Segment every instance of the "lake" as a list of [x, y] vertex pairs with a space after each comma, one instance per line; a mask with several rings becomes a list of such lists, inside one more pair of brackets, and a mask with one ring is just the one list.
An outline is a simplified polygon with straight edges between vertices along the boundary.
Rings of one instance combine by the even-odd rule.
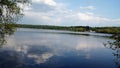
[[0, 51], [0, 68], [119, 68], [120, 65], [116, 63], [116, 59], [118, 59], [113, 54], [115, 51], [109, 48], [106, 48], [103, 44], [107, 43], [109, 41], [113, 41], [113, 40], [105, 36], [110, 36], [110, 34], [91, 33], [87, 32], [74, 32], [68, 31], [52, 30], [34, 29], [19, 29], [11, 36], [6, 38], [7, 42], [5, 45], [1, 46]]

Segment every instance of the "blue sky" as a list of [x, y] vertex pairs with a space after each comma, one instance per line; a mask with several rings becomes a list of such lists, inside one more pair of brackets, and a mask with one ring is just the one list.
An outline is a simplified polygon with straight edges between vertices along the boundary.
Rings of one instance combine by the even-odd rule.
[[28, 6], [23, 6], [24, 8], [24, 13], [25, 15], [20, 22], [24, 24], [28, 24], [43, 25], [49, 25], [66, 26], [120, 26], [120, 7], [119, 9], [120, 3], [119, 5], [120, 1], [120, 0], [32, 0], [32, 4]]

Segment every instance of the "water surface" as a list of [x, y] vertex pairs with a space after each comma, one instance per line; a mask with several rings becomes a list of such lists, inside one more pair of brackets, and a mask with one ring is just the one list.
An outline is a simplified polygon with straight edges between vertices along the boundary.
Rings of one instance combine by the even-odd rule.
[[103, 43], [105, 43], [108, 41], [112, 41], [112, 40], [104, 36], [111, 36], [107, 34], [91, 33], [83, 33], [66, 31], [48, 30], [29, 29], [18, 29], [15, 33], [15, 34], [7, 38], [7, 44], [1, 47], [0, 50], [0, 68], [115, 68], [119, 67], [115, 64], [115, 56], [112, 54], [114, 51], [105, 47], [104, 47]]

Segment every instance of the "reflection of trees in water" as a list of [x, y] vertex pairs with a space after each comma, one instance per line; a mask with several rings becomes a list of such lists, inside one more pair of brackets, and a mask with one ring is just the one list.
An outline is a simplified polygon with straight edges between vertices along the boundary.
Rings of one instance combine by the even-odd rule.
[[114, 37], [115, 41], [111, 42], [110, 41], [106, 44], [104, 44], [104, 46], [113, 50], [115, 51], [112, 53], [115, 58], [114, 61], [116, 65], [116, 68], [120, 68], [120, 35], [115, 35]]
[[[15, 28], [11, 28], [12, 30], [9, 30], [9, 29], [4, 29], [4, 31], [1, 30], [0, 28], [0, 47], [2, 47], [2, 45], [4, 45], [6, 43], [6, 39], [5, 39], [7, 35], [10, 35], [13, 34], [15, 32], [13, 31]], [[10, 32], [8, 33], [8, 31]], [[5, 32], [5, 31], [7, 31]], [[7, 33], [6, 33], [7, 32]]]
[[0, 34], [0, 47], [5, 43], [5, 39], [4, 35]]

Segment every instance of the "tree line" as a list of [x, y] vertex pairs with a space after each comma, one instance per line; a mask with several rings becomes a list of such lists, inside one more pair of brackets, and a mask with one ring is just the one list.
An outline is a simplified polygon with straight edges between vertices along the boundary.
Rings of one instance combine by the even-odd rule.
[[97, 27], [83, 26], [60, 26], [46, 25], [35, 25], [21, 24], [14, 24], [15, 27], [20, 28], [28, 28], [41, 29], [48, 29], [61, 30], [67, 30], [71, 31], [84, 32], [88, 31], [89, 32], [93, 32], [102, 33], [115, 34], [120, 34], [120, 27]]

